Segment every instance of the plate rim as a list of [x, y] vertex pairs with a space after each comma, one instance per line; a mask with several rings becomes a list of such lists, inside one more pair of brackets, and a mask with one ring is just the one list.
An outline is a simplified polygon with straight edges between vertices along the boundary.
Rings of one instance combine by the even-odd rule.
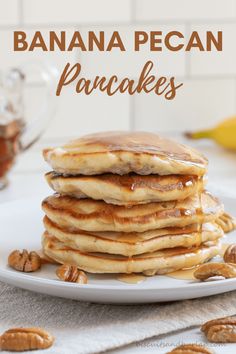
[[[173, 290], [180, 291], [183, 289], [188, 290], [196, 287], [207, 288], [216, 285], [222, 286], [225, 284], [230, 284], [235, 282], [236, 286], [236, 278], [226, 279], [211, 281], [187, 283], [180, 286], [169, 286], [161, 287], [153, 286], [154, 284], [147, 286], [139, 287], [139, 284], [129, 284], [125, 285], [121, 284], [115, 285], [90, 284], [81, 284], [66, 282], [62, 282], [58, 279], [49, 279], [42, 277], [36, 277], [26, 273], [22, 273], [5, 269], [0, 268], [0, 279], [13, 279], [17, 278], [17, 280], [30, 281], [33, 283], [43, 283], [48, 285], [53, 286], [64, 288], [80, 288], [104, 290], [116, 290], [129, 291], [133, 289], [144, 291], [157, 290], [162, 291]], [[178, 281], [180, 279], [174, 279]]]

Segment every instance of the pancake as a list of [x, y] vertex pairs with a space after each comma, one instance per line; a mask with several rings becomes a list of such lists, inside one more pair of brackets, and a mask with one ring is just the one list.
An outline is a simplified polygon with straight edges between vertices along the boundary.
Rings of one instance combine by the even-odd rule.
[[118, 255], [109, 255], [105, 253], [92, 253], [75, 250], [64, 245], [55, 238], [44, 232], [42, 239], [43, 252], [49, 257], [60, 263], [65, 263], [78, 266], [78, 268], [91, 273], [150, 273], [163, 274], [185, 268], [189, 268], [205, 262], [219, 254], [221, 247], [220, 243], [212, 244], [189, 249], [185, 248], [176, 248], [133, 256], [134, 257], [126, 257]]
[[203, 190], [204, 184], [203, 179], [196, 176], [174, 175], [165, 176], [151, 175], [142, 176], [135, 174], [131, 174], [122, 176], [111, 174], [107, 174], [92, 176], [85, 176], [81, 175], [77, 176], [65, 176], [52, 172], [48, 172], [45, 176], [50, 187], [57, 192], [63, 195], [67, 195], [79, 198], [91, 198], [97, 200], [103, 200], [107, 203], [119, 205], [128, 205], [143, 204], [153, 202], [185, 199], [187, 197]]
[[87, 252], [96, 252], [114, 254], [118, 254], [126, 256], [131, 256], [144, 253], [151, 252], [167, 248], [182, 247], [190, 248], [211, 241], [215, 241], [223, 236], [223, 231], [217, 224], [211, 223], [202, 224], [200, 228], [199, 225], [193, 225], [183, 228], [170, 228], [148, 231], [141, 233], [104, 232], [92, 232], [69, 230], [61, 228], [45, 217], [44, 220], [44, 226], [48, 233], [56, 238], [65, 245], [71, 248]]
[[72, 141], [61, 147], [44, 149], [43, 154], [44, 158], [51, 166], [54, 171], [60, 173], [70, 175], [76, 175], [80, 174], [87, 175], [94, 175], [108, 173], [112, 173], [122, 175], [132, 172], [142, 175], [156, 174], [160, 175], [179, 174], [203, 176], [206, 172], [208, 162], [206, 158], [194, 149], [157, 135], [152, 133], [142, 132], [126, 132], [117, 131], [113, 132], [107, 132], [88, 135], [76, 140]]
[[192, 224], [209, 222], [214, 220], [220, 216], [223, 212], [223, 207], [218, 200], [209, 193], [205, 191], [200, 194], [197, 194], [184, 200], [144, 204], [136, 205], [131, 207], [112, 205], [106, 203], [102, 201], [97, 201], [90, 199], [81, 199], [55, 194], [45, 199], [41, 205], [48, 218], [61, 227], [79, 229], [89, 231], [107, 231], [140, 232], [168, 227], [181, 227]]

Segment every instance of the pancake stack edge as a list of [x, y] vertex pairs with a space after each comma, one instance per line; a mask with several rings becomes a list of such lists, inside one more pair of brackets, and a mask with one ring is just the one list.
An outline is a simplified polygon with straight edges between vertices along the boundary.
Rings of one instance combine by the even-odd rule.
[[205, 190], [208, 160], [196, 150], [151, 133], [108, 132], [89, 135], [71, 142], [59, 148], [45, 149], [43, 153], [45, 159], [54, 170], [46, 174], [46, 181], [56, 193], [46, 198], [42, 204], [45, 215], [44, 220], [45, 232], [42, 238], [43, 250], [45, 254], [59, 263], [67, 263], [75, 265], [80, 269], [94, 273], [143, 273], [148, 275], [163, 274], [177, 270], [196, 266], [219, 254], [221, 249], [220, 240], [227, 229], [227, 219], [220, 201]]

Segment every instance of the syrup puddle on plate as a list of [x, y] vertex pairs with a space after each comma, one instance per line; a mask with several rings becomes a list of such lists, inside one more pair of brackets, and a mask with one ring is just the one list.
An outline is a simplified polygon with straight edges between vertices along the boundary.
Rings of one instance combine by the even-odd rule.
[[198, 267], [193, 267], [195, 268], [180, 270], [166, 274], [165, 275], [165, 276], [176, 279], [185, 280], [196, 280], [196, 279], [193, 274], [197, 268]]
[[[177, 271], [166, 274], [164, 276], [176, 279], [183, 280], [197, 280], [195, 279], [193, 274], [197, 267], [194, 267], [194, 268], [182, 270]], [[130, 284], [138, 284], [146, 280], [147, 277], [143, 275], [139, 274], [119, 274], [116, 279], [119, 281]]]
[[146, 277], [144, 275], [138, 274], [120, 274], [116, 279], [122, 282], [124, 282], [130, 284], [138, 284], [144, 281], [145, 281]]

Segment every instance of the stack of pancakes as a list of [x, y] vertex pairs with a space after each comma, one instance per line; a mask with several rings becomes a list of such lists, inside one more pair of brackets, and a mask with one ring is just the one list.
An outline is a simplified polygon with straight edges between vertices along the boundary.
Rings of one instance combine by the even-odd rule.
[[208, 160], [198, 152], [193, 149], [151, 133], [135, 132], [110, 132], [89, 135], [69, 143], [59, 148], [45, 149], [43, 153], [45, 159], [51, 166], [53, 171], [46, 174], [47, 181], [56, 193], [45, 199], [42, 204], [45, 213], [44, 224], [46, 229], [42, 241], [44, 254], [58, 262], [75, 265], [80, 269], [94, 273], [143, 273], [148, 275], [168, 273], [175, 270], [192, 267], [209, 260], [220, 252], [220, 238], [224, 235], [222, 216], [225, 216], [222, 204], [205, 189]]

